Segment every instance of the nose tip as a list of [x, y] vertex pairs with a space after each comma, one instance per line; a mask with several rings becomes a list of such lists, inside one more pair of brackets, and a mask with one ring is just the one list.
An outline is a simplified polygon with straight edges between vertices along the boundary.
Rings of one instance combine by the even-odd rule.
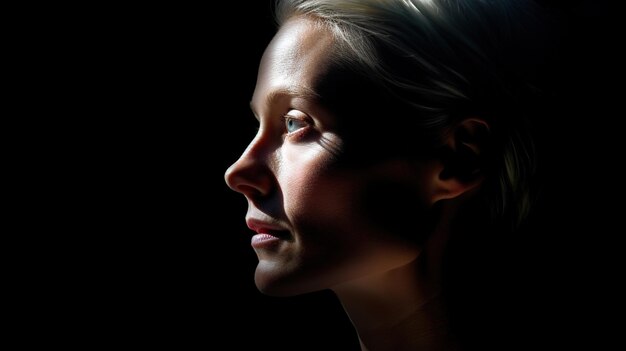
[[268, 195], [271, 191], [273, 178], [268, 167], [257, 160], [253, 158], [244, 155], [227, 169], [224, 175], [225, 182], [231, 189], [244, 195], [250, 198], [254, 198]]
[[235, 167], [236, 163], [233, 164], [227, 168], [224, 174], [224, 179], [229, 188], [235, 191], [237, 191], [234, 177]]

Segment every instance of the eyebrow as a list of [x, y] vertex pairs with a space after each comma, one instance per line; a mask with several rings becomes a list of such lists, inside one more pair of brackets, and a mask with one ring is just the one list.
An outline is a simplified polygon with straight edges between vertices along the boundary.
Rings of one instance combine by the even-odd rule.
[[[271, 105], [277, 100], [284, 97], [296, 97], [311, 101], [316, 101], [321, 97], [313, 89], [303, 86], [298, 86], [295, 88], [281, 88], [273, 90], [269, 93], [267, 95], [264, 101], [265, 105]], [[255, 116], [258, 116], [255, 109], [252, 101], [250, 101], [250, 107]]]

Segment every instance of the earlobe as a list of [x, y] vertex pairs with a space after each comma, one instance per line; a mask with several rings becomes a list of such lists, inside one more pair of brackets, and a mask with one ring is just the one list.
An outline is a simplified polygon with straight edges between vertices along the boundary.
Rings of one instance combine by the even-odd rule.
[[456, 198], [480, 186], [484, 178], [484, 155], [488, 146], [488, 140], [490, 136], [488, 124], [484, 120], [477, 118], [467, 118], [451, 129], [446, 138], [446, 145], [438, 156], [430, 174], [432, 189], [431, 203], [443, 200]]

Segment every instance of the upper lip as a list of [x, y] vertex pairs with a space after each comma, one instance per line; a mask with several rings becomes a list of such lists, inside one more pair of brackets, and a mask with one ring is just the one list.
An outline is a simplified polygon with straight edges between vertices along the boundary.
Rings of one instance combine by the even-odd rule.
[[258, 233], [266, 233], [280, 231], [286, 231], [286, 229], [275, 224], [265, 221], [259, 219], [251, 218], [247, 218], [246, 221], [247, 226], [252, 230]]

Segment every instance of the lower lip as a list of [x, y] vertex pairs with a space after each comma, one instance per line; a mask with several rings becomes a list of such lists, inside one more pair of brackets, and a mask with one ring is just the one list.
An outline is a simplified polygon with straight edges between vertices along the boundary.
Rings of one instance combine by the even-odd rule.
[[251, 242], [251, 246], [254, 248], [265, 248], [274, 245], [278, 243], [280, 239], [274, 236], [267, 234], [262, 234], [264, 233], [260, 234], [257, 234], [253, 236]]

